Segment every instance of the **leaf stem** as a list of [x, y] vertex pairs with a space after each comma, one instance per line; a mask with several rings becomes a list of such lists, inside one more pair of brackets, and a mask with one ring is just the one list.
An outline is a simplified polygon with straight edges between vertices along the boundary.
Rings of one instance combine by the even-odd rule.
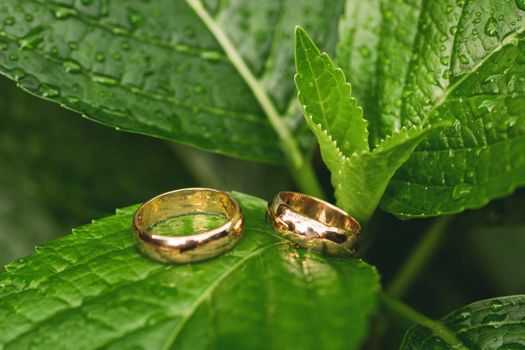
[[433, 256], [442, 241], [444, 235], [447, 227], [453, 216], [442, 216], [435, 220], [424, 233], [422, 238], [419, 242], [409, 258], [405, 262], [390, 284], [387, 288], [388, 293], [393, 296], [399, 298], [403, 296], [407, 292], [414, 282], [417, 277], [426, 266], [429, 261]]
[[311, 165], [306, 165], [310, 161], [305, 159], [295, 138], [286, 125], [284, 120], [277, 110], [273, 102], [260, 82], [254, 75], [232, 43], [226, 34], [213, 18], [209, 14], [199, 0], [185, 0], [188, 4], [207, 27], [221, 46], [233, 65], [247, 84], [263, 110], [272, 126], [276, 132], [280, 140], [282, 149], [288, 158], [290, 163], [289, 167], [292, 177], [301, 191], [305, 192], [312, 195], [324, 197], [322, 194], [321, 187]]
[[316, 197], [322, 199], [326, 198], [325, 194], [319, 182], [314, 170], [313, 166], [311, 162], [307, 161], [308, 162], [303, 162], [302, 166], [298, 167], [290, 167], [290, 173], [295, 183], [300, 190], [305, 193]]
[[442, 322], [428, 318], [428, 317], [389, 295], [383, 292], [380, 296], [380, 301], [383, 308], [387, 313], [411, 324], [419, 324], [431, 330], [434, 334], [438, 336], [455, 349], [467, 349], [451, 330], [445, 326]]

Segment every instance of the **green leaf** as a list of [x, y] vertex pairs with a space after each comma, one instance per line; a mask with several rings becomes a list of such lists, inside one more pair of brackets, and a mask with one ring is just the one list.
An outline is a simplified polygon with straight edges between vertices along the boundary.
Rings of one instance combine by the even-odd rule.
[[377, 93], [376, 88], [376, 73], [377, 66], [370, 62], [376, 62], [378, 53], [376, 47], [380, 38], [378, 34], [381, 19], [380, 0], [355, 1], [347, 0], [345, 10], [339, 21], [339, 31], [340, 37], [336, 49], [336, 61], [347, 74], [352, 84], [352, 94], [361, 104], [365, 112], [364, 117], [371, 120], [368, 124], [371, 139], [373, 144], [378, 143], [380, 139], [377, 131], [375, 122]]
[[[453, 312], [442, 319], [444, 325], [454, 332], [464, 345], [471, 349], [523, 349], [525, 345], [525, 327], [523, 327], [523, 318], [525, 314], [525, 294], [505, 297], [489, 299], [472, 303]], [[439, 338], [432, 334], [428, 329], [421, 326], [413, 326], [405, 335], [401, 350], [452, 349]]]
[[265, 221], [266, 204], [263, 200], [236, 193], [246, 219], [245, 236], [231, 252], [203, 263], [184, 265], [164, 265], [143, 257], [134, 247], [130, 225], [135, 207], [119, 210], [115, 216], [95, 221], [90, 225], [76, 229], [73, 234], [39, 247], [35, 255], [10, 264], [0, 280], [0, 347], [25, 349], [34, 346], [57, 349], [68, 348], [175, 348], [179, 349], [222, 348], [247, 348], [357, 349], [366, 332], [367, 319], [374, 307], [379, 285], [378, 276], [374, 268], [357, 259], [331, 259], [297, 248], [274, 232]]
[[327, 53], [321, 53], [305, 31], [297, 26], [296, 33], [296, 69], [298, 73], [295, 78], [296, 85], [299, 91], [299, 99], [304, 109], [307, 120], [311, 126], [320, 125], [333, 140], [342, 154], [349, 155], [355, 152], [369, 151], [367, 124], [363, 117], [362, 110], [351, 96], [351, 87], [346, 81], [343, 72], [334, 65]]
[[438, 125], [434, 127], [402, 129], [390, 137], [385, 138], [379, 146], [371, 152], [355, 153], [348, 158], [343, 159], [340, 169], [332, 175], [332, 181], [337, 189], [335, 193], [338, 205], [363, 222], [367, 222], [377, 207], [391, 179], [396, 171], [410, 156], [416, 147], [422, 140], [442, 125]]
[[296, 28], [296, 83], [301, 103], [304, 108], [305, 118], [320, 143], [321, 154], [331, 173], [338, 205], [363, 223], [367, 222], [376, 208], [390, 180], [396, 171], [408, 158], [415, 148], [427, 134], [443, 124], [439, 123], [433, 127], [402, 129], [386, 138], [373, 150], [369, 149], [367, 124], [361, 108], [351, 96], [351, 87], [346, 81], [343, 72], [335, 66], [326, 53], [321, 53], [303, 29]]
[[382, 138], [403, 127], [422, 126], [444, 120], [454, 124], [432, 135], [421, 144], [393, 178], [382, 201], [383, 208], [397, 215], [408, 217], [429, 216], [456, 212], [485, 205], [491, 199], [506, 195], [525, 182], [525, 98], [525, 50], [524, 25], [525, 7], [521, 2], [492, 0], [474, 1], [437, 0], [402, 2], [388, 1], [379, 6], [379, 0], [364, 1], [348, 0], [345, 15], [340, 24], [340, 42], [337, 50], [339, 62], [347, 74], [356, 91], [356, 95], [363, 101], [370, 125], [371, 140], [374, 145]]
[[[0, 116], [2, 123], [0, 130], [0, 265], [32, 253], [35, 246], [96, 217], [108, 215], [119, 205], [138, 202], [175, 187], [184, 187], [197, 185], [164, 142], [144, 136], [120, 133], [78, 117], [72, 112], [28, 94], [17, 88], [14, 83], [0, 76]], [[131, 165], [130, 157], [142, 166]]]
[[99, 2], [25, 1], [5, 0], [0, 13], [0, 72], [15, 80], [26, 90], [79, 112], [94, 120], [122, 129], [172, 140], [230, 156], [283, 164], [287, 157], [301, 158], [297, 143], [284, 117], [293, 99], [293, 64], [292, 33], [294, 24], [304, 24], [333, 49], [337, 32], [335, 19], [342, 11], [342, 1], [288, 1], [220, 2], [189, 0]]

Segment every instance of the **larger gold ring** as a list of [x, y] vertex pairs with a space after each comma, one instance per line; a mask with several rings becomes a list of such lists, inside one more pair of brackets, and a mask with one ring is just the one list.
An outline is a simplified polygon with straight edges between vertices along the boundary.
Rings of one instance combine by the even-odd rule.
[[[144, 254], [151, 258], [162, 262], [179, 263], [185, 263], [201, 261], [214, 257], [231, 249], [241, 239], [244, 220], [239, 204], [233, 197], [224, 192], [206, 188], [188, 188], [165, 193], [153, 198], [141, 206], [135, 214], [132, 225], [137, 246]], [[152, 233], [152, 228], [169, 219], [192, 214], [209, 214], [222, 216], [228, 221], [221, 226], [204, 232], [197, 232], [191, 235], [167, 236]]]
[[293, 192], [279, 192], [268, 204], [268, 216], [277, 232], [288, 239], [304, 247], [333, 256], [344, 257], [351, 256], [355, 254], [362, 240], [359, 223], [347, 213], [325, 201], [304, 194]]

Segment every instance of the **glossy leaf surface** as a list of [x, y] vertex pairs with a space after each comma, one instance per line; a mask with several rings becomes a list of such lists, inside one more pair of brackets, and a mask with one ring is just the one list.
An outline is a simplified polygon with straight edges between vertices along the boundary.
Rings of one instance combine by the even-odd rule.
[[[525, 348], [525, 328], [522, 323], [525, 316], [525, 295], [520, 295], [511, 296], [484, 300], [473, 303], [457, 310], [446, 316], [442, 321], [461, 341], [469, 349], [488, 349], [509, 350]], [[435, 350], [446, 349], [453, 349], [425, 328], [416, 325], [407, 332], [400, 349], [405, 350], [420, 350], [431, 349]]]
[[[285, 159], [277, 133], [290, 133], [283, 120], [278, 128], [268, 120], [265, 107], [275, 111], [279, 120], [286, 115], [293, 96], [293, 25], [300, 24], [307, 26], [330, 47], [335, 46], [336, 24], [334, 20], [342, 10], [342, 1], [283, 1], [230, 2], [167, 0], [150, 2], [134, 1], [31, 1], [5, 0], [0, 7], [0, 71], [20, 84], [24, 89], [84, 114], [89, 118], [124, 130], [133, 131], [188, 144], [211, 151], [244, 158], [283, 164]], [[217, 37], [228, 39], [235, 59], [225, 51]], [[247, 72], [241, 74], [233, 60], [246, 66]], [[266, 98], [264, 107], [254, 91]], [[253, 77], [252, 85], [245, 80]], [[196, 8], [203, 10], [198, 15]]]
[[483, 0], [479, 1], [432, 0], [396, 1], [365, 1], [349, 0], [340, 27], [340, 41], [337, 58], [355, 89], [355, 94], [363, 103], [366, 116], [370, 124], [371, 144], [376, 146], [382, 138], [403, 127], [431, 124], [445, 119], [453, 124], [423, 141], [393, 178], [382, 201], [383, 208], [397, 215], [406, 217], [429, 216], [455, 212], [483, 205], [491, 199], [509, 194], [515, 187], [525, 183], [525, 99], [525, 41], [523, 33], [525, 29], [525, 7], [522, 1]]
[[408, 158], [414, 149], [433, 128], [429, 127], [424, 129], [417, 127], [402, 129], [381, 141], [377, 148], [369, 150], [367, 122], [363, 117], [363, 110], [351, 96], [351, 86], [346, 81], [343, 72], [334, 64], [326, 53], [321, 53], [314, 43], [300, 27], [296, 29], [296, 83], [299, 93], [299, 99], [304, 108], [306, 120], [319, 142], [323, 159], [331, 171], [333, 184], [338, 205], [364, 224], [368, 221], [377, 207], [390, 180], [396, 171]]
[[96, 221], [89, 225], [76, 229], [73, 234], [40, 247], [34, 255], [7, 265], [7, 272], [0, 276], [0, 346], [6, 349], [25, 349], [34, 346], [45, 348], [166, 348], [189, 349], [212, 348], [250, 348], [357, 349], [366, 331], [367, 320], [375, 305], [375, 295], [379, 288], [378, 276], [374, 268], [357, 259], [337, 260], [296, 248], [276, 234], [265, 221], [266, 202], [256, 198], [235, 193], [243, 209], [246, 220], [244, 237], [231, 252], [206, 262], [187, 265], [165, 265], [149, 260], [138, 253], [133, 244], [130, 222], [135, 207], [119, 210], [117, 215]]

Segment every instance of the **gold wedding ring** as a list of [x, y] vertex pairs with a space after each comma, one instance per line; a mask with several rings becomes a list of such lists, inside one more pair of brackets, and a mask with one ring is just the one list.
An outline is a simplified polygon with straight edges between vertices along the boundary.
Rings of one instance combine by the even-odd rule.
[[[179, 263], [187, 263], [201, 261], [214, 257], [231, 249], [241, 239], [244, 220], [239, 204], [233, 197], [224, 192], [206, 188], [188, 188], [165, 193], [153, 198], [141, 206], [135, 214], [132, 225], [137, 246], [144, 254], [151, 258], [162, 262]], [[170, 219], [194, 214], [217, 215], [222, 216], [228, 221], [219, 227], [203, 232], [198, 231], [190, 235], [160, 235], [152, 232], [155, 226]]]
[[351, 256], [355, 254], [362, 240], [360, 232], [360, 224], [348, 214], [340, 209], [320, 199], [299, 193], [293, 192], [280, 192], [268, 204], [268, 216], [277, 232], [288, 239], [304, 247], [333, 256], [344, 257]]

